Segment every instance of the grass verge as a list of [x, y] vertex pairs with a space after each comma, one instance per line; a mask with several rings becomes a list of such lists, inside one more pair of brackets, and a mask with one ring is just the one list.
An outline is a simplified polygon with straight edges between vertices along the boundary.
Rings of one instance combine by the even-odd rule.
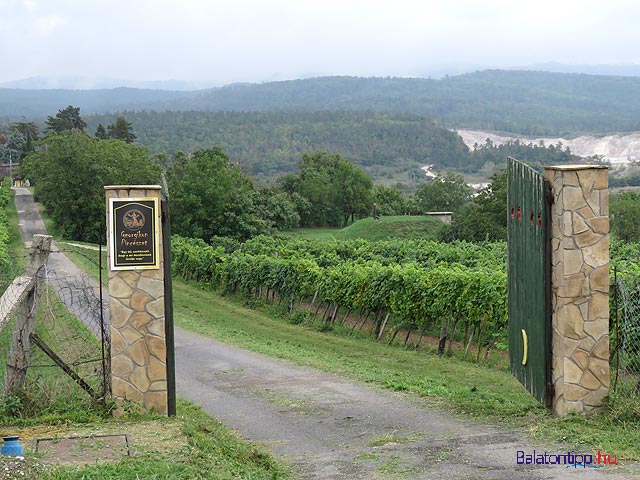
[[[95, 280], [99, 281], [98, 267], [100, 264], [100, 260], [96, 245], [92, 244], [84, 244], [76, 242], [57, 241], [60, 250], [81, 269], [86, 272]], [[108, 273], [107, 252], [102, 250], [102, 282], [103, 286], [108, 286]]]
[[3, 291], [11, 283], [13, 279], [24, 271], [27, 263], [27, 256], [18, 227], [18, 216], [14, 202], [14, 192], [11, 190], [11, 199], [5, 210], [7, 215], [9, 239], [8, 248], [9, 255], [13, 262], [8, 271], [0, 271], [0, 291]]
[[27, 469], [28, 477], [44, 480], [164, 480], [179, 479], [183, 480], [214, 479], [286, 479], [291, 478], [285, 467], [259, 448], [242, 440], [235, 434], [207, 415], [197, 406], [182, 400], [178, 402], [178, 414], [176, 418], [147, 415], [132, 415], [117, 419], [111, 418], [85, 424], [48, 428], [43, 425], [12, 431], [26, 440], [37, 437], [67, 438], [77, 436], [109, 434], [128, 434], [133, 455], [125, 457], [117, 462], [102, 462], [86, 465], [74, 465], [62, 458], [55, 458], [45, 455], [28, 455], [27, 462], [20, 465], [10, 464], [13, 469], [11, 478], [20, 478], [19, 468]]

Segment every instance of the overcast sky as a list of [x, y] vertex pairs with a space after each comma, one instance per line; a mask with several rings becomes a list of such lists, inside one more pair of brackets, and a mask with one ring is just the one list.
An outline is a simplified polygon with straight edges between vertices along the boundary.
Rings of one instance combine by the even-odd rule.
[[0, 83], [35, 76], [59, 77], [64, 76], [106, 77], [139, 81], [177, 79], [219, 85], [240, 81], [266, 81], [325, 75], [396, 76], [425, 76], [447, 70], [453, 73], [476, 66], [512, 67], [547, 62], [578, 64], [640, 64], [640, 0], [627, 0], [261, 0], [0, 0]]

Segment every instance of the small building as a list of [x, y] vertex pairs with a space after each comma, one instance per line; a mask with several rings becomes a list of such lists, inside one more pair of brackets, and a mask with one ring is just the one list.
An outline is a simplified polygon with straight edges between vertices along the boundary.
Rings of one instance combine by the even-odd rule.
[[435, 218], [444, 222], [444, 223], [451, 224], [452, 218], [452, 212], [427, 212], [426, 215]]
[[0, 164], [0, 178], [10, 177], [12, 180], [12, 186], [23, 186], [23, 180], [19, 172], [20, 163], [14, 163], [10, 164], [8, 163]]

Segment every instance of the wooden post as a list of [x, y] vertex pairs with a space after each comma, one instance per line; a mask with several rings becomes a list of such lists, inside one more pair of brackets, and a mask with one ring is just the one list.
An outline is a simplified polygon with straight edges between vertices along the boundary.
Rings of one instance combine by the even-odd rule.
[[44, 282], [43, 267], [46, 263], [51, 247], [51, 237], [46, 235], [34, 235], [32, 245], [30, 264], [27, 269], [27, 275], [33, 279], [31, 289], [16, 311], [16, 322], [13, 334], [5, 375], [3, 393], [8, 393], [16, 389], [22, 388], [24, 384], [28, 367], [31, 342], [30, 336], [34, 331], [38, 305]]

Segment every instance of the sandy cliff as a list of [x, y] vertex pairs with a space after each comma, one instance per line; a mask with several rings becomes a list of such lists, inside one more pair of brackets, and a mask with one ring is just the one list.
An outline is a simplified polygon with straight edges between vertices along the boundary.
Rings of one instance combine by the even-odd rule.
[[564, 146], [568, 146], [573, 154], [585, 157], [595, 155], [603, 155], [605, 160], [611, 161], [612, 165], [627, 163], [640, 160], [640, 132], [631, 133], [622, 135], [611, 135], [599, 137], [589, 136], [582, 136], [571, 139], [559, 138], [539, 138], [533, 139], [522, 137], [499, 135], [487, 132], [467, 130], [458, 130], [459, 135], [471, 149], [475, 143], [483, 145], [488, 137], [495, 144], [500, 144], [517, 139], [525, 143], [533, 143], [538, 144], [541, 140], [546, 145], [557, 145], [559, 141]]

